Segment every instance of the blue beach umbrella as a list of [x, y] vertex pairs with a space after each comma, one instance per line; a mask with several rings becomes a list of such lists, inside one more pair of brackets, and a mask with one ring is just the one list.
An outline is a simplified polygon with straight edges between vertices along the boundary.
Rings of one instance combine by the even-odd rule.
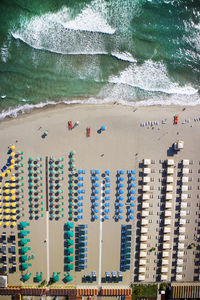
[[100, 129], [103, 131], [107, 130], [106, 129], [106, 126], [103, 125], [103, 127], [102, 125]]
[[131, 171], [132, 174], [136, 174], [136, 171], [134, 170]]

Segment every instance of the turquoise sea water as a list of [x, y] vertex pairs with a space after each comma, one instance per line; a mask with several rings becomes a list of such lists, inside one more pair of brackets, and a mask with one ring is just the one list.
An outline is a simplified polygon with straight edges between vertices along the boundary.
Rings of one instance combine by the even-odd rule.
[[195, 0], [73, 0], [0, 0], [0, 119], [9, 114], [15, 115], [20, 111], [27, 111], [35, 105], [40, 106], [50, 102], [84, 102], [97, 103], [117, 101], [124, 104], [144, 105], [153, 104], [175, 104], [194, 105], [200, 103], [200, 2]]

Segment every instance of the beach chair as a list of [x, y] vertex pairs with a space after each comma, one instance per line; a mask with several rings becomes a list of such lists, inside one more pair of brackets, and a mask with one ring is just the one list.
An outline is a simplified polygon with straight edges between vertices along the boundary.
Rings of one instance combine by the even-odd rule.
[[71, 130], [72, 130], [73, 125], [72, 127], [72, 121], [68, 121], [68, 129]]
[[86, 128], [86, 136], [89, 137], [90, 137], [91, 133], [91, 128]]

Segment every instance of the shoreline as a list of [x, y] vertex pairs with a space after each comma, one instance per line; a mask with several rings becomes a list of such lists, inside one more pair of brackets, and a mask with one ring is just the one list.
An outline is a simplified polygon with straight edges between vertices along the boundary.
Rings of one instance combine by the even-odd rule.
[[99, 100], [99, 103], [92, 103], [88, 102], [92, 98], [83, 98], [78, 100], [72, 99], [69, 101], [61, 101], [57, 102], [53, 101], [48, 101], [47, 103], [41, 102], [37, 104], [29, 105], [26, 104], [6, 111], [2, 111], [0, 114], [0, 124], [3, 122], [7, 122], [13, 120], [18, 120], [27, 116], [35, 115], [44, 111], [58, 110], [62, 108], [69, 109], [73, 107], [96, 107], [94, 108], [101, 107], [110, 107], [110, 106], [114, 107], [118, 106], [131, 109], [132, 108], [136, 110], [140, 110], [147, 109], [151, 110], [153, 108], [158, 108], [170, 110], [175, 107], [178, 112], [184, 108], [190, 110], [194, 108], [200, 108], [200, 104], [194, 105], [185, 105], [167, 104], [165, 105], [159, 104], [139, 105], [138, 102], [122, 103], [116, 101], [100, 102], [104, 100]]

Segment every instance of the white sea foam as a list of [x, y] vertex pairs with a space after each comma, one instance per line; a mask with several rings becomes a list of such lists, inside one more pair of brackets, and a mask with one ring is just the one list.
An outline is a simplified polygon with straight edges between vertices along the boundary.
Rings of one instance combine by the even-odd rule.
[[146, 91], [157, 92], [161, 92], [169, 94], [173, 94], [192, 95], [198, 92], [196, 89], [191, 86], [179, 86], [178, 83], [170, 81], [168, 73], [163, 63], [158, 62], [154, 62], [150, 60], [139, 66], [133, 64], [128, 67], [117, 76], [112, 76], [107, 80], [111, 83], [128, 85], [139, 88]]
[[63, 23], [64, 27], [69, 29], [85, 31], [96, 32], [104, 33], [109, 34], [113, 34], [115, 31], [106, 21], [99, 13], [93, 11], [92, 8], [85, 8], [87, 9], [83, 10], [81, 14], [77, 16], [74, 20], [71, 20], [65, 23]]
[[135, 107], [140, 106], [149, 106], [158, 105], [165, 106], [172, 105], [193, 106], [200, 105], [200, 98], [198, 94], [194, 94], [192, 101], [190, 95], [184, 95], [184, 97], [181, 95], [169, 95], [167, 98], [160, 95], [156, 96], [158, 97], [149, 98], [145, 100], [134, 100], [134, 97], [132, 100], [128, 100], [121, 98], [117, 98], [111, 94], [103, 99], [99, 98], [90, 98], [82, 100], [78, 99], [70, 100], [65, 100], [57, 102], [53, 101], [42, 102], [37, 104], [27, 104], [6, 110], [2, 111], [0, 115], [0, 121], [7, 117], [14, 118], [21, 114], [31, 113], [35, 109], [41, 109], [47, 106], [53, 106], [61, 104], [71, 105], [72, 104], [78, 104], [82, 105], [89, 104], [94, 105], [103, 104], [116, 103], [120, 104], [124, 106], [131, 106]]
[[128, 52], [113, 52], [110, 54], [120, 60], [127, 61], [133, 63], [137, 62], [136, 59], [134, 59], [132, 55]]

